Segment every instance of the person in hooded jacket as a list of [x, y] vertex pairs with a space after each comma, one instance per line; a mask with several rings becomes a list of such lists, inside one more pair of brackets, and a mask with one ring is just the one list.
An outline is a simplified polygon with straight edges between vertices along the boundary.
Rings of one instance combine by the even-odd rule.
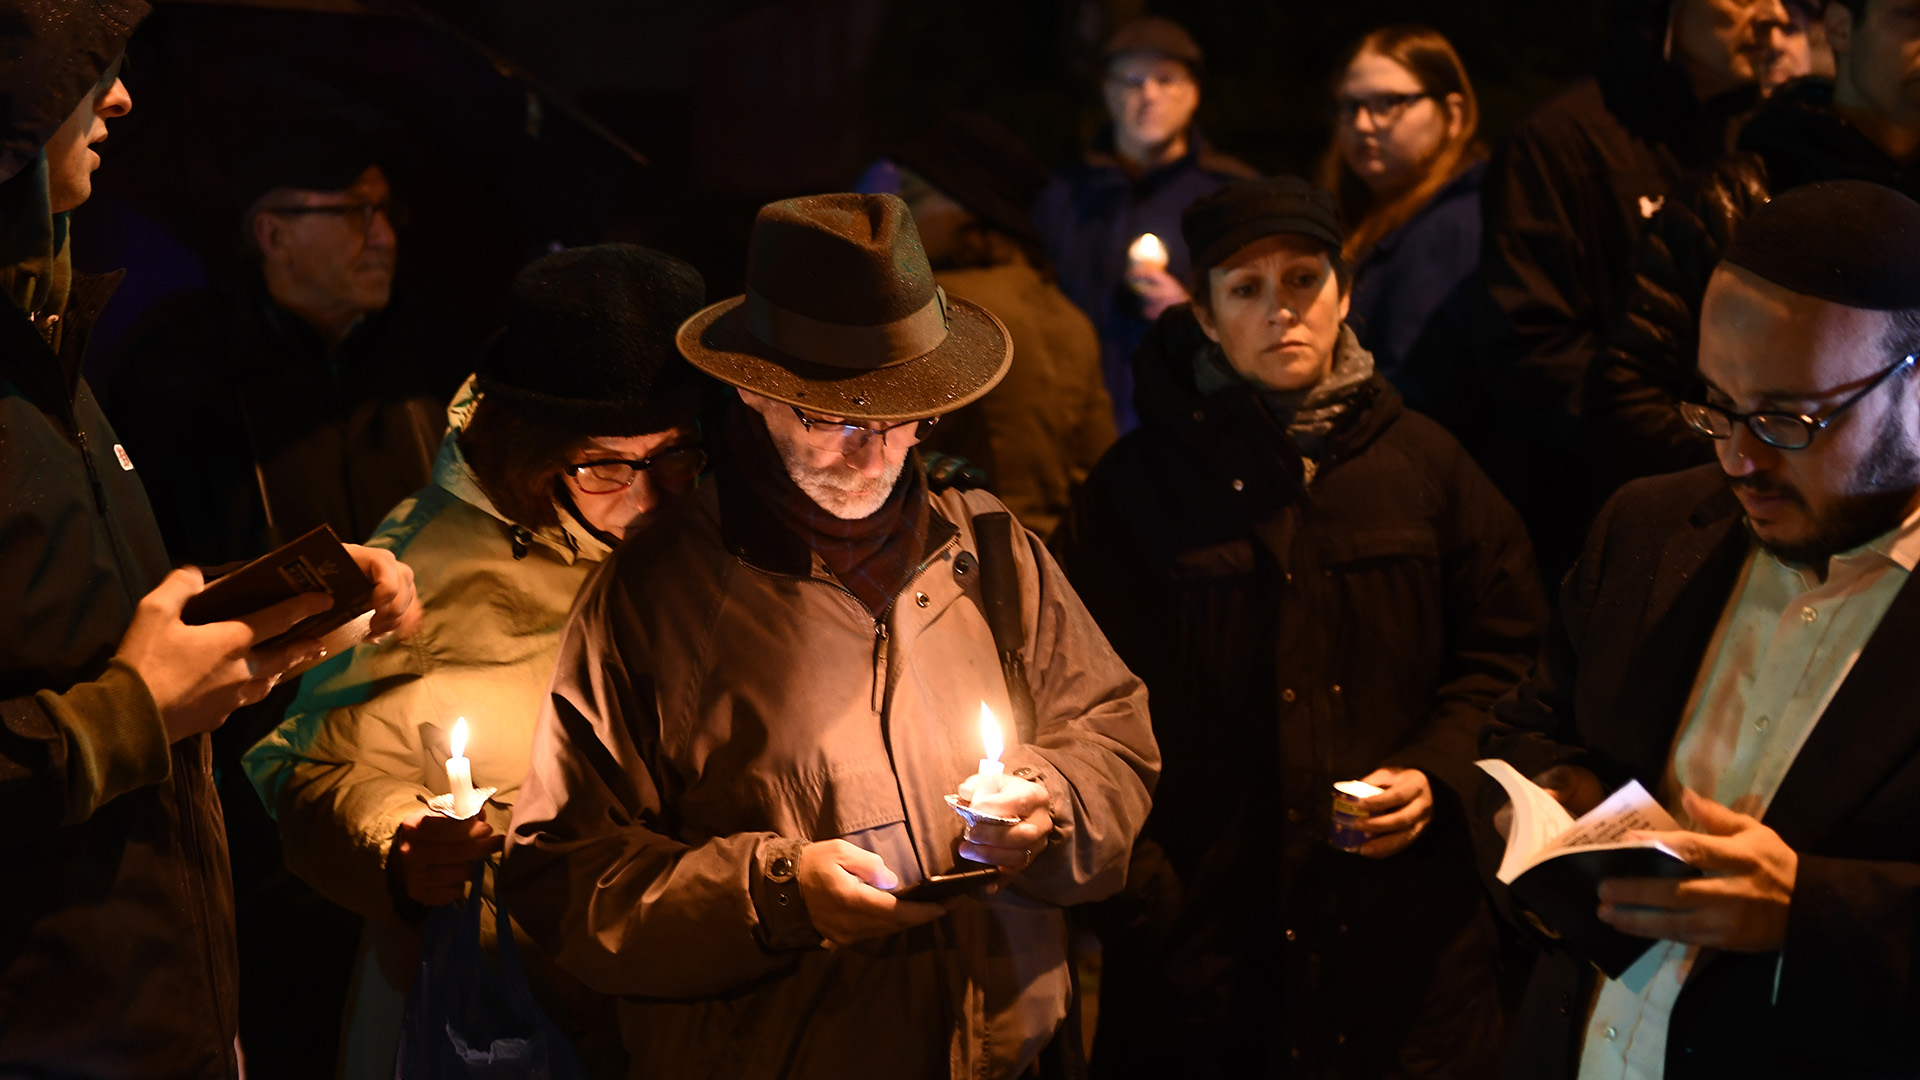
[[[246, 754], [244, 766], [282, 832], [288, 865], [326, 895], [367, 919], [343, 1040], [342, 1076], [354, 1080], [390, 1079], [407, 993], [419, 965], [420, 927], [429, 907], [460, 899], [474, 860], [498, 851], [532, 753], [532, 729], [553, 670], [560, 632], [580, 586], [616, 544], [693, 486], [706, 462], [697, 432], [702, 380], [674, 349], [673, 333], [704, 301], [699, 272], [675, 258], [628, 244], [576, 248], [537, 259], [515, 278], [505, 332], [488, 348], [475, 378], [455, 399], [432, 483], [396, 507], [371, 541], [416, 568], [425, 616], [421, 629], [401, 644], [360, 646], [308, 674], [283, 724]], [[518, 943], [539, 997], [597, 1075], [623, 1075], [625, 1062], [610, 1004], [562, 973], [529, 938]], [[478, 819], [460, 820], [429, 811], [422, 800], [446, 788], [450, 730], [457, 716], [467, 721], [474, 783], [499, 789]]]
[[1689, 169], [1704, 168], [1726, 154], [1739, 124], [1757, 98], [1757, 81], [1774, 63], [1788, 16], [1778, 0], [1628, 0], [1614, 6], [1614, 22], [1597, 75], [1578, 81], [1519, 120], [1495, 149], [1483, 183], [1484, 240], [1480, 268], [1491, 304], [1483, 309], [1483, 373], [1500, 426], [1481, 458], [1527, 522], [1547, 579], [1556, 581], [1578, 553], [1599, 498], [1589, 477], [1592, 452], [1582, 420], [1586, 382], [1622, 298], [1621, 287], [1648, 221]]
[[1864, 179], [1920, 198], [1920, 9], [1899, 0], [1837, 0], [1826, 9], [1825, 26], [1836, 60], [1835, 79], [1806, 78], [1777, 91], [1742, 128], [1737, 151], [1677, 190], [1654, 221], [1639, 250], [1625, 304], [1593, 373], [1591, 418], [1603, 447], [1603, 479], [1612, 484], [1709, 463], [1714, 457], [1712, 441], [1685, 425], [1676, 407], [1701, 391], [1696, 362], [1700, 311], [1709, 278], [1730, 241], [1753, 211], [1784, 190], [1823, 180]]
[[[1130, 868], [1125, 901], [1105, 913], [1106, 964], [1093, 1066], [1098, 1076], [1490, 1077], [1502, 1039], [1495, 926], [1481, 890], [1458, 791], [1470, 791], [1475, 737], [1486, 707], [1522, 680], [1548, 616], [1526, 535], [1515, 513], [1452, 437], [1430, 419], [1407, 410], [1344, 321], [1351, 285], [1339, 252], [1345, 236], [1332, 197], [1297, 178], [1231, 184], [1189, 208], [1181, 225], [1195, 257], [1194, 304], [1168, 310], [1135, 358], [1143, 426], [1118, 442], [1090, 476], [1062, 549], [1063, 564], [1118, 653], [1147, 683], [1164, 760], [1162, 783]], [[1376, 785], [1363, 847], [1337, 851], [1330, 843], [1332, 784], [1352, 779]]]
[[[324, 653], [311, 639], [256, 647], [331, 605], [324, 595], [293, 599], [242, 620], [188, 626], [181, 607], [204, 587], [199, 568], [167, 571], [168, 560], [137, 472], [80, 372], [91, 325], [119, 280], [75, 272], [69, 258], [68, 213], [87, 199], [108, 121], [133, 107], [118, 71], [125, 42], [148, 6], [136, 0], [42, 3], [7, 0], [0, 10], [0, 184], [0, 447], [0, 530], [0, 814], [5, 820], [5, 888], [0, 890], [0, 1076], [230, 1080], [240, 1075], [233, 901], [208, 735], [237, 707], [261, 700], [284, 675]], [[355, 547], [349, 552], [375, 582], [375, 634], [400, 630], [412, 599], [412, 575], [388, 554]]]

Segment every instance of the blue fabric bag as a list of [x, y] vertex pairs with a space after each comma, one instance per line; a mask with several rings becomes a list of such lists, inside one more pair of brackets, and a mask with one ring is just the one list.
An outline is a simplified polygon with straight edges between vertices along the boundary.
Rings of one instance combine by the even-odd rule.
[[395, 1067], [394, 1080], [589, 1080], [567, 1037], [552, 1023], [534, 1001], [518, 955], [505, 899], [496, 896], [497, 966], [489, 963], [481, 943], [482, 888], [488, 860], [477, 861], [468, 902], [442, 905], [431, 912], [424, 930], [420, 967], [408, 998]]

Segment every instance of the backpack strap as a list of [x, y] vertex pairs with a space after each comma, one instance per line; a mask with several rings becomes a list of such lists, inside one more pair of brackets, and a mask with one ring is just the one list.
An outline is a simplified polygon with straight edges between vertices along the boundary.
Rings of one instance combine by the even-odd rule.
[[972, 522], [978, 550], [985, 615], [997, 650], [1014, 715], [1015, 727], [1021, 743], [1031, 743], [1036, 735], [1035, 705], [1022, 654], [1025, 642], [1018, 572], [1013, 549], [1015, 527], [1010, 512], [995, 511], [974, 516]]

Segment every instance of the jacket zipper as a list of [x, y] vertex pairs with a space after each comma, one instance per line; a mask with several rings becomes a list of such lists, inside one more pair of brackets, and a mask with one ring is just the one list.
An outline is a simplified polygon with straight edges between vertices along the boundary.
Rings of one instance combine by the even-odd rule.
[[[199, 937], [206, 965], [205, 974], [216, 1023], [225, 1017], [218, 961], [214, 953], [211, 928], [215, 920], [207, 880], [202, 874], [206, 861], [201, 843], [199, 823], [195, 815], [195, 806], [182, 776], [173, 783], [176, 811], [180, 815], [182, 846], [189, 856], [188, 863], [194, 869], [185, 875], [185, 884], [200, 917]], [[230, 1074], [237, 1073], [237, 1063], [233, 1061], [233, 1047], [230, 1041], [222, 1041], [218, 1050]], [[204, 779], [204, 765], [197, 754], [188, 754], [193, 759], [195, 775]], [[180, 760], [176, 760], [174, 767], [184, 775]], [[216, 1039], [225, 1039], [223, 1030], [216, 1035]]]

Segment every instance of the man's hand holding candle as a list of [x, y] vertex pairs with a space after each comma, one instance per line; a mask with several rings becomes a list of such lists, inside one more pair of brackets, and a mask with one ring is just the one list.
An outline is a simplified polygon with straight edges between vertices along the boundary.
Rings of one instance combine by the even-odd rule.
[[1002, 825], [981, 822], [967, 828], [958, 852], [962, 858], [1000, 867], [1013, 874], [1023, 870], [1046, 849], [1054, 826], [1047, 789], [1034, 781], [1001, 773], [971, 776], [960, 785], [957, 794], [975, 813], [1018, 820], [1018, 824]]
[[1144, 233], [1128, 246], [1129, 263], [1126, 278], [1127, 285], [1142, 299], [1142, 315], [1149, 320], [1155, 320], [1168, 308], [1191, 299], [1183, 285], [1168, 272], [1169, 255], [1163, 243], [1153, 233]]

